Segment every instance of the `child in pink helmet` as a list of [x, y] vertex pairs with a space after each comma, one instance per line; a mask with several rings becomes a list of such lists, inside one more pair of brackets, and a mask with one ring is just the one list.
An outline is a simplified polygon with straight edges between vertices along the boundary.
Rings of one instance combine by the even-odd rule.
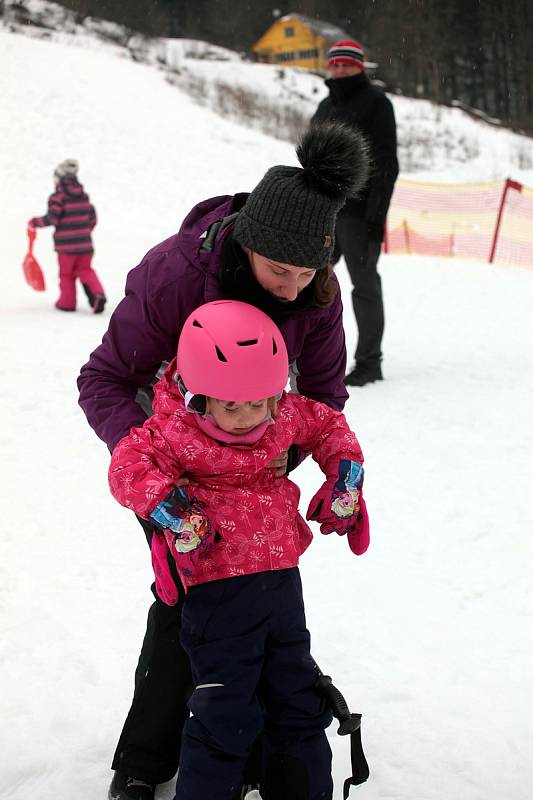
[[363, 475], [361, 447], [342, 414], [300, 395], [284, 392], [288, 377], [288, 357], [283, 337], [274, 322], [256, 307], [238, 301], [222, 300], [202, 305], [187, 318], [180, 335], [177, 355], [155, 388], [154, 413], [141, 428], [133, 428], [113, 451], [109, 474], [110, 488], [117, 501], [157, 527], [151, 544], [158, 596], [170, 606], [179, 600], [172, 572], [177, 570], [186, 592], [182, 621], [182, 642], [191, 660], [194, 689], [189, 702], [191, 715], [184, 728], [175, 800], [234, 800], [239, 796], [246, 759], [259, 732], [264, 729], [264, 759], [261, 793], [263, 800], [278, 800], [289, 772], [307, 791], [308, 800], [332, 800], [331, 753], [324, 730], [333, 718], [313, 689], [316, 677], [305, 618], [298, 562], [313, 536], [298, 511], [299, 489], [288, 477], [278, 477], [269, 467], [275, 456], [293, 444], [312, 455], [327, 478], [310, 503], [306, 518], [320, 522], [322, 532], [346, 535], [352, 552], [362, 555], [369, 545], [368, 519], [362, 492]]

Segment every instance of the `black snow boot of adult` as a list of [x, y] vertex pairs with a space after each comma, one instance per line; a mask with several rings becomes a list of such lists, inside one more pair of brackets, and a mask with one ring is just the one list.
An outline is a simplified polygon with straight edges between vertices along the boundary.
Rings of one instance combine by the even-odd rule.
[[378, 381], [383, 380], [383, 376], [380, 364], [372, 365], [361, 365], [357, 364], [351, 372], [347, 374], [344, 380], [345, 385], [350, 386], [355, 386], [359, 387]]
[[108, 795], [108, 800], [154, 800], [155, 796], [155, 786], [146, 782], [125, 775], [119, 771], [116, 771], [109, 788]]

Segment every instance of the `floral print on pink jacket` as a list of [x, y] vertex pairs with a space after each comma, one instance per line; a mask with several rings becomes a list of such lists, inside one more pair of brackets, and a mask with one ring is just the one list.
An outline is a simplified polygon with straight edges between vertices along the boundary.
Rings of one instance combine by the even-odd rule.
[[187, 555], [187, 569], [180, 562], [181, 554], [172, 546], [173, 538], [169, 531], [165, 536], [185, 587], [233, 576], [295, 567], [313, 538], [310, 529], [298, 511], [300, 489], [287, 477], [275, 477], [274, 470], [267, 468], [274, 458], [293, 444], [312, 455], [327, 478], [337, 476], [340, 459], [347, 459], [363, 463], [363, 455], [355, 434], [350, 430], [343, 414], [298, 394], [283, 394], [274, 420], [257, 443], [252, 445], [228, 445], [213, 439], [198, 427], [195, 414], [188, 412], [174, 380], [175, 366], [173, 362], [155, 387], [153, 414], [142, 427], [133, 428], [114, 448], [109, 471], [109, 483], [112, 493], [119, 503], [146, 519], [164, 498], [175, 488], [177, 479], [184, 476], [188, 477], [187, 494], [203, 507], [216, 535], [210, 545]]

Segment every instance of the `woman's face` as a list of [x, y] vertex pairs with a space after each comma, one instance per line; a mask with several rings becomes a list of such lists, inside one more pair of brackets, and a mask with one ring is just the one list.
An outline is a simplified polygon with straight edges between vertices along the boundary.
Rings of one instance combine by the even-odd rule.
[[284, 302], [294, 301], [298, 295], [314, 278], [316, 270], [311, 268], [294, 266], [274, 261], [255, 252], [245, 248], [249, 259], [252, 273], [259, 284], [279, 301]]

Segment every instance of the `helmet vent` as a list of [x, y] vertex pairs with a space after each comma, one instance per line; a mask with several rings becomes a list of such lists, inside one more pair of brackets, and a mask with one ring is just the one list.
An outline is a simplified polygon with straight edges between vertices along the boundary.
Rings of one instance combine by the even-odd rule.
[[195, 319], [192, 324], [195, 327], [202, 328], [203, 326]]
[[226, 358], [218, 346], [216, 346], [216, 351], [218, 359], [223, 362], [227, 362], [227, 360]]
[[273, 355], [276, 355], [278, 350], [276, 343], [274, 338], [272, 339], [273, 351]]
[[258, 342], [257, 338], [252, 340], [247, 340], [239, 341], [236, 343], [240, 346], [247, 346], [256, 345]]

